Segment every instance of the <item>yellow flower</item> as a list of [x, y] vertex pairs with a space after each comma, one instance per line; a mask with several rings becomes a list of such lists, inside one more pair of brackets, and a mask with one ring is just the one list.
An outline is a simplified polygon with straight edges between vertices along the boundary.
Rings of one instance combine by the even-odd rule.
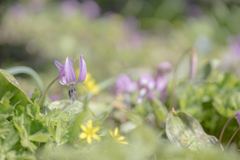
[[125, 138], [125, 137], [118, 134], [118, 127], [116, 127], [114, 131], [110, 130], [109, 132], [112, 137], [119, 143], [123, 144], [127, 144], [126, 145], [130, 143], [127, 142], [122, 140], [126, 139]]
[[92, 93], [93, 94], [98, 94], [99, 92], [99, 87], [96, 83], [95, 85], [95, 80], [92, 78], [90, 73], [87, 73], [85, 81], [84, 80], [83, 85], [84, 83], [88, 91]]
[[[88, 91], [93, 94], [94, 94], [94, 95], [99, 93], [99, 87], [96, 83], [95, 85], [95, 81], [92, 77], [91, 74], [87, 72], [86, 78], [83, 83], [85, 85], [78, 87], [77, 91], [78, 90], [83, 93], [83, 92], [87, 90]], [[76, 72], [76, 76], [77, 78], [79, 74], [79, 70], [77, 70]]]
[[92, 124], [92, 120], [88, 120], [88, 123], [86, 128], [83, 124], [80, 125], [82, 126], [80, 126], [83, 131], [79, 136], [80, 139], [84, 139], [87, 138], [87, 142], [88, 144], [92, 144], [92, 138], [96, 139], [97, 140], [101, 140], [101, 139], [96, 133], [98, 130], [99, 132], [100, 127], [94, 127], [93, 129]]

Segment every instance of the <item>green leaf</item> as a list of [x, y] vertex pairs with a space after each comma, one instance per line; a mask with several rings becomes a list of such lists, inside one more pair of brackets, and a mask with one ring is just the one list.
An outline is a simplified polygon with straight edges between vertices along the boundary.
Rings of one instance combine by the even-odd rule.
[[34, 100], [39, 99], [40, 99], [40, 92], [38, 88], [35, 88], [33, 94], [32, 92], [32, 97], [31, 99], [34, 103]]
[[212, 136], [206, 134], [203, 129], [199, 122], [192, 116], [184, 112], [179, 111], [177, 112], [173, 110], [168, 114], [166, 125], [166, 133], [168, 138], [172, 143], [176, 143], [180, 146], [188, 148], [191, 150], [200, 150], [207, 147], [211, 147], [212, 146], [218, 142], [218, 140], [216, 137]]
[[18, 83], [14, 77], [11, 74], [4, 70], [0, 69], [0, 89], [1, 87], [0, 95], [0, 99], [2, 99], [2, 98], [7, 91], [11, 92], [11, 96], [12, 95], [10, 100], [10, 104], [13, 106], [17, 104], [25, 106], [28, 102], [32, 103], [32, 102], [28, 96], [20, 87]]
[[2, 146], [3, 146], [5, 152], [7, 152], [12, 149], [17, 142], [18, 142], [19, 138], [18, 134], [13, 130], [15, 129], [11, 129], [11, 130], [8, 134], [6, 138], [3, 142]]
[[6, 156], [7, 160], [17, 160], [17, 159], [21, 160], [25, 159], [23, 160], [35, 160], [36, 159], [34, 155], [28, 153], [24, 153], [24, 152], [20, 154], [19, 153], [17, 154], [18, 153], [14, 150], [11, 151], [6, 154]]
[[2, 98], [0, 102], [0, 116], [6, 118], [10, 116], [12, 113], [13, 115], [14, 109], [14, 107], [10, 105], [9, 96], [10, 98], [10, 92], [6, 92], [6, 93]]
[[50, 140], [51, 138], [51, 133], [44, 133], [41, 131], [38, 132], [34, 134], [29, 136], [28, 139], [28, 140], [38, 142], [46, 142]]
[[89, 111], [87, 111], [86, 109], [84, 110], [80, 113], [78, 115], [76, 119], [72, 129], [70, 133], [69, 143], [72, 143], [75, 138], [79, 132], [80, 130], [80, 126], [83, 122], [83, 121], [85, 118], [89, 113]]
[[166, 116], [167, 118], [168, 111], [166, 107], [166, 106], [163, 105], [162, 102], [157, 99], [154, 99], [154, 103], [156, 104], [153, 104], [153, 111], [156, 116], [157, 119], [164, 122], [166, 121]]
[[52, 153], [53, 153], [53, 149], [54, 145], [53, 142], [47, 142], [44, 146], [42, 151], [41, 151], [39, 155], [43, 158], [41, 159], [49, 159], [50, 158]]
[[220, 115], [225, 116], [223, 117], [229, 118], [236, 114], [240, 108], [239, 106], [240, 100], [239, 95], [240, 97], [240, 94], [238, 93], [233, 93], [232, 92], [231, 97], [227, 97], [224, 95], [222, 96], [218, 96], [214, 97], [214, 102], [212, 103], [214, 107]]
[[56, 141], [58, 145], [62, 142], [63, 136], [64, 138], [65, 133], [67, 133], [67, 122], [62, 120], [61, 118], [60, 118], [57, 123], [56, 134]]
[[93, 122], [93, 126], [100, 126], [106, 119], [107, 117], [108, 119], [109, 113], [106, 113], [104, 114], [99, 117]]
[[18, 131], [21, 138], [22, 139], [27, 139], [28, 135], [27, 129], [25, 127], [28, 123], [26, 119], [26, 116], [25, 118], [23, 113], [20, 117], [14, 117], [13, 119], [13, 123], [16, 128]]
[[37, 146], [33, 143], [26, 139], [23, 139], [20, 141], [22, 146], [30, 149], [31, 151], [31, 152], [35, 153], [35, 151], [37, 148]]

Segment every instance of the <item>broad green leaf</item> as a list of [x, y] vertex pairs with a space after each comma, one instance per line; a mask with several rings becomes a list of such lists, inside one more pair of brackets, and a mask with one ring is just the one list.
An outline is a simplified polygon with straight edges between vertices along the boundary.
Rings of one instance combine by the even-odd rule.
[[76, 114], [81, 112], [83, 109], [83, 104], [81, 102], [77, 101], [76, 100], [74, 104], [72, 101], [73, 100], [62, 100], [58, 101], [55, 101], [51, 103], [50, 104], [48, 107], [50, 110], [56, 109], [60, 109], [60, 110], [65, 112], [70, 113], [74, 111]]
[[17, 104], [25, 106], [28, 102], [32, 103], [32, 102], [28, 96], [20, 87], [18, 83], [14, 77], [8, 72], [4, 70], [0, 69], [0, 86], [1, 90], [0, 95], [0, 99], [2, 99], [2, 98], [7, 91], [11, 92], [11, 96], [12, 95], [10, 100], [10, 104], [13, 106]]
[[168, 138], [172, 143], [176, 143], [180, 146], [188, 148], [191, 150], [200, 150], [207, 147], [211, 147], [212, 146], [218, 142], [218, 140], [216, 137], [212, 136], [206, 134], [203, 129], [199, 122], [192, 116], [184, 112], [172, 110], [168, 115], [166, 123], [166, 133]]
[[51, 133], [44, 133], [41, 131], [38, 132], [34, 134], [29, 136], [28, 139], [28, 140], [38, 142], [46, 142], [50, 140], [51, 140]]

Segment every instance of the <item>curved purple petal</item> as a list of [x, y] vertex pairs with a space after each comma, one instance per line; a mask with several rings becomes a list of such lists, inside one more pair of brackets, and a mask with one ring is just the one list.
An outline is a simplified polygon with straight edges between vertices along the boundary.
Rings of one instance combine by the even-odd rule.
[[70, 85], [68, 84], [67, 83], [66, 77], [64, 72], [62, 72], [61, 74], [60, 72], [59, 78], [59, 82], [63, 85]]
[[63, 66], [60, 62], [56, 61], [55, 60], [55, 65], [56, 65], [59, 71], [60, 73], [61, 71], [63, 67]]
[[84, 81], [86, 77], [87, 71], [86, 64], [81, 54], [79, 54], [80, 58], [79, 59], [79, 78], [78, 83], [80, 83]]
[[64, 77], [65, 75], [66, 79], [66, 84], [76, 84], [76, 76], [71, 60], [68, 56], [67, 58], [64, 65], [64, 72], [65, 74], [61, 76]]

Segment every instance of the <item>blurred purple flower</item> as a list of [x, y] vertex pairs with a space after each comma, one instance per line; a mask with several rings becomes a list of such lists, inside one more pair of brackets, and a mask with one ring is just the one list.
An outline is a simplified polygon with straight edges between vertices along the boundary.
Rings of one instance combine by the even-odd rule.
[[98, 17], [99, 17], [101, 10], [100, 12], [100, 8], [96, 2], [91, 0], [87, 0], [83, 2], [81, 6], [82, 7], [83, 13], [86, 17], [90, 19], [94, 19]]
[[165, 102], [167, 98], [167, 86], [168, 82], [167, 78], [164, 77], [164, 76], [160, 76], [156, 78], [156, 89], [159, 94], [159, 99], [160, 97], [161, 102], [165, 103]]
[[172, 70], [172, 65], [168, 62], [161, 62], [163, 63], [159, 63], [157, 66], [157, 73], [156, 77], [162, 76], [168, 73]]
[[157, 73], [155, 78], [156, 84], [156, 89], [159, 95], [159, 99], [164, 103], [166, 101], [167, 97], [167, 87], [168, 81], [166, 77], [164, 76], [169, 73], [170, 73], [172, 69], [172, 65], [168, 62], [162, 62], [157, 65]]
[[145, 74], [147, 75], [142, 75], [139, 79], [137, 83], [138, 85], [139, 92], [139, 96], [137, 102], [140, 103], [142, 102], [144, 97], [145, 97], [146, 94], [147, 96], [150, 100], [153, 100], [154, 99], [154, 95], [153, 91], [155, 87], [155, 82], [153, 77], [149, 75]]
[[72, 98], [74, 104], [74, 93], [77, 98], [75, 90], [73, 86], [73, 84], [80, 83], [84, 81], [86, 77], [87, 71], [86, 65], [84, 59], [83, 59], [81, 54], [79, 54], [79, 78], [77, 82], [76, 75], [75, 71], [73, 67], [73, 63], [74, 63], [76, 59], [75, 58], [72, 62], [71, 59], [68, 57], [67, 57], [64, 65], [57, 61], [55, 61], [55, 65], [56, 65], [59, 71], [59, 80], [62, 85], [69, 85], [70, 87], [69, 95], [71, 99]]
[[67, 17], [71, 17], [75, 15], [79, 10], [80, 12], [80, 3], [76, 0], [66, 0], [62, 2], [60, 7], [61, 9], [61, 11], [63, 14], [64, 15]]
[[56, 95], [53, 95], [49, 96], [49, 98], [51, 101], [55, 101], [58, 100], [59, 97]]
[[114, 93], [117, 94], [121, 93], [124, 94], [128, 94], [134, 92], [137, 88], [136, 82], [135, 84], [128, 76], [124, 74], [120, 74], [118, 78], [116, 80], [115, 84]]

